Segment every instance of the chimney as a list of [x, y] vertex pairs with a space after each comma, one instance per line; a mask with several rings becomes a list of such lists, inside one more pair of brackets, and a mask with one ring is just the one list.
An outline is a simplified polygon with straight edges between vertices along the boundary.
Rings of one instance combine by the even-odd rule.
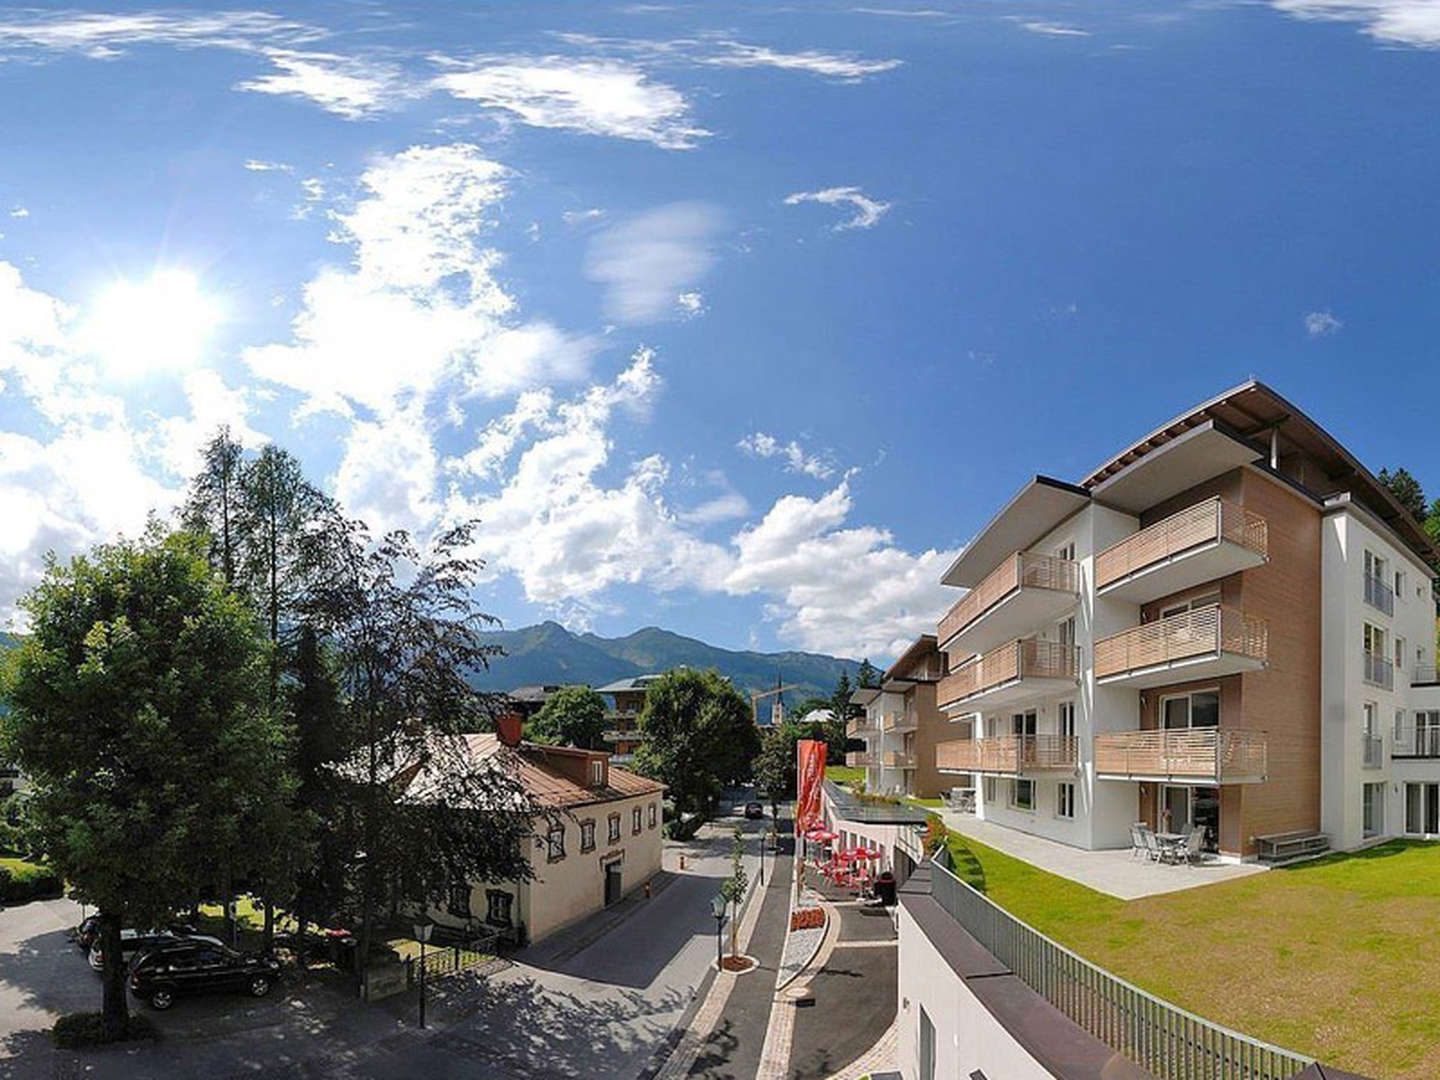
[[523, 718], [519, 712], [509, 710], [498, 718], [496, 726], [499, 739], [502, 744], [513, 748], [520, 743], [522, 734]]

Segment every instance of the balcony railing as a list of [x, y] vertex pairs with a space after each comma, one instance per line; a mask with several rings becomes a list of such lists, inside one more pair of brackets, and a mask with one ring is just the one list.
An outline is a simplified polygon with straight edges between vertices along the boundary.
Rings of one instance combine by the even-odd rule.
[[1394, 605], [1394, 591], [1380, 576], [1367, 572], [1364, 576], [1364, 596], [1365, 602], [1388, 615], [1393, 615]]
[[1031, 678], [1078, 680], [1080, 668], [1078, 647], [1032, 637], [1013, 640], [959, 666], [940, 682], [938, 697], [942, 704], [978, 696], [1003, 685]]
[[1079, 565], [1074, 561], [1032, 552], [1018, 552], [1008, 558], [962, 598], [942, 617], [938, 629], [938, 639], [943, 645], [1017, 590], [1028, 588], [1045, 589], [1078, 594], [1080, 583]]
[[854, 737], [861, 737], [867, 734], [874, 734], [879, 730], [878, 725], [868, 716], [863, 715], [853, 718], [847, 722], [846, 729], [847, 736]]
[[1418, 664], [1412, 669], [1411, 680], [1412, 685], [1419, 684], [1433, 684], [1440, 680], [1440, 676], [1437, 676], [1437, 667], [1433, 664]]
[[1231, 654], [1264, 662], [1268, 655], [1268, 626], [1265, 620], [1226, 606], [1210, 605], [1137, 626], [1095, 642], [1095, 675], [1097, 679], [1121, 675], [1175, 662], [1225, 654]]
[[1417, 724], [1413, 717], [1407, 717], [1396, 723], [1391, 749], [1391, 756], [1395, 758], [1410, 757], [1440, 757], [1440, 723], [1431, 723]]
[[846, 766], [854, 768], [862, 768], [877, 767], [880, 763], [880, 755], [868, 752], [847, 752], [845, 758]]
[[642, 742], [645, 737], [639, 729], [607, 729], [602, 732], [602, 739], [607, 742]]
[[1254, 782], [1265, 779], [1268, 763], [1268, 745], [1265, 733], [1242, 729], [1209, 727], [1098, 733], [1094, 737], [1095, 769], [1098, 777], [1164, 780], [1175, 778], [1222, 783]]
[[1216, 497], [1197, 504], [1147, 527], [1104, 550], [1096, 558], [1096, 589], [1102, 589], [1137, 572], [1167, 561], [1203, 545], [1228, 541], [1264, 558], [1268, 551], [1268, 526], [1265, 519], [1242, 507]]
[[1017, 735], [1013, 734], [942, 742], [936, 746], [936, 768], [948, 772], [986, 772], [1017, 774], [1031, 771], [1074, 770], [1078, 761], [1078, 740], [1073, 736], [1051, 735]]
[[902, 710], [885, 714], [882, 720], [881, 729], [886, 732], [912, 730], [917, 726], [915, 716]]
[[1382, 767], [1384, 762], [1383, 745], [1383, 738], [1379, 735], [1366, 733], [1361, 735], [1363, 758], [1363, 767], [1367, 769], [1376, 769]]
[[1383, 655], [1365, 651], [1363, 659], [1363, 678], [1366, 683], [1388, 690], [1394, 689], [1394, 664]]
[[916, 759], [913, 752], [897, 751], [885, 751], [881, 756], [881, 764], [887, 768], [914, 768], [916, 764]]

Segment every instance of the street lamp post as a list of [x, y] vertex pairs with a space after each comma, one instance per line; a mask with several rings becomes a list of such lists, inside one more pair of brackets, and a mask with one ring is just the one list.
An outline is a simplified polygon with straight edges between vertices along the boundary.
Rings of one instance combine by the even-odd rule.
[[723, 970], [723, 955], [722, 928], [727, 901], [723, 894], [717, 894], [712, 900], [712, 913], [716, 921], [717, 953], [717, 971]]
[[426, 1003], [426, 965], [425, 961], [426, 953], [425, 948], [431, 937], [434, 925], [432, 921], [422, 915], [414, 924], [414, 928], [416, 939], [420, 944], [420, 985], [419, 1008], [419, 1026], [423, 1029], [426, 1025], [425, 1017]]

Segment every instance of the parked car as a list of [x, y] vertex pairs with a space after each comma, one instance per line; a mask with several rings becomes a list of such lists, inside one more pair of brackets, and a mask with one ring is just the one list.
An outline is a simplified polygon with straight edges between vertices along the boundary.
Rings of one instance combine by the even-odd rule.
[[153, 947], [137, 956], [131, 965], [129, 982], [131, 993], [159, 1011], [170, 1008], [177, 997], [219, 991], [242, 991], [255, 998], [265, 997], [280, 977], [281, 962], [273, 956], [237, 952], [216, 941], [191, 938], [180, 939]]
[[760, 802], [751, 801], [746, 803], [744, 810], [744, 816], [748, 819], [764, 819], [764, 808]]
[[[120, 944], [122, 965], [129, 962], [137, 953], [156, 946], [176, 941], [194, 940], [223, 945], [221, 940], [212, 936], [195, 934], [192, 927], [177, 925], [167, 930], [157, 931], [138, 931], [131, 929], [122, 929], [120, 933]], [[103, 971], [104, 955], [97, 938], [89, 953], [90, 966], [97, 971]]]
[[100, 930], [98, 914], [92, 914], [85, 917], [77, 927], [75, 933], [75, 942], [82, 952], [88, 952], [98, 938]]

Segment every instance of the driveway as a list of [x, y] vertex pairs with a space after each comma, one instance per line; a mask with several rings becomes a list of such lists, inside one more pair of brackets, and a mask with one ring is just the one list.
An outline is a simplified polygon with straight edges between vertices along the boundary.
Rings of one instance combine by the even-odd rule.
[[[54, 1051], [46, 1030], [62, 1012], [99, 1009], [101, 986], [65, 933], [79, 919], [79, 907], [66, 900], [32, 903], [0, 913], [0, 1080], [66, 1076], [134, 1078], [275, 1076], [361, 1078], [476, 1076], [478, 1064], [495, 1080], [564, 1077], [629, 1080], [647, 1071], [685, 1017], [713, 966], [715, 924], [709, 903], [729, 871], [731, 833], [736, 823], [755, 838], [764, 824], [733, 817], [705, 826], [692, 842], [666, 845], [663, 871], [649, 900], [637, 895], [516, 956], [514, 964], [480, 979], [445, 980], [431, 991], [431, 1028], [422, 1034], [415, 1026], [415, 996], [409, 993], [378, 1006], [364, 1007], [343, 989], [311, 984], [302, 993], [292, 986], [260, 1002], [226, 995], [180, 1002], [167, 1014], [152, 1014], [164, 1037], [158, 1045], [75, 1053]], [[759, 840], [754, 839], [745, 866], [753, 882], [758, 868]]]

